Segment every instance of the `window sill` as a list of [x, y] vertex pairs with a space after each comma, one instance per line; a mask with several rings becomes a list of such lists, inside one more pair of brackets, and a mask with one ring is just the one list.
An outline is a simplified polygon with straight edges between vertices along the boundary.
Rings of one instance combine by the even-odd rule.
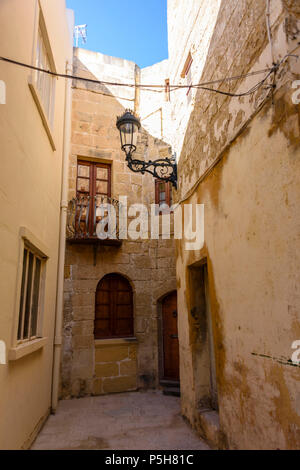
[[45, 113], [41, 98], [39, 92], [31, 78], [30, 77], [28, 84], [34, 100], [38, 109], [40, 115], [45, 129], [51, 145], [53, 151], [57, 150], [56, 149], [55, 142], [53, 136], [53, 135], [49, 121]]
[[118, 345], [122, 345], [126, 344], [126, 345], [134, 343], [137, 343], [138, 341], [136, 337], [130, 337], [128, 338], [121, 338], [103, 339], [99, 339], [95, 340], [95, 347], [110, 346]]
[[8, 357], [9, 361], [15, 361], [36, 351], [43, 348], [46, 344], [47, 343], [47, 339], [48, 338], [44, 337], [43, 338], [39, 338], [31, 341], [29, 341], [9, 350]]

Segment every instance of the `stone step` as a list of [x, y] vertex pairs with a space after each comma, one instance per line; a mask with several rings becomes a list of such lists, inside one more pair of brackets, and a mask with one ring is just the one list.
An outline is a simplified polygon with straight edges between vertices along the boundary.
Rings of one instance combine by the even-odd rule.
[[169, 396], [173, 396], [180, 397], [180, 388], [178, 387], [165, 387], [163, 390], [163, 394]]
[[160, 382], [161, 386], [165, 387], [169, 387], [174, 388], [172, 387], [179, 388], [180, 388], [180, 385], [178, 381], [174, 381], [168, 380], [164, 379], [166, 380], [161, 380]]

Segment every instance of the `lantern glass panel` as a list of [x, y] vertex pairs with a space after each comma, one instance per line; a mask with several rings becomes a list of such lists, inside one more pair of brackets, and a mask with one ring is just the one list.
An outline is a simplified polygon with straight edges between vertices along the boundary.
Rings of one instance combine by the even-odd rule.
[[131, 123], [125, 123], [120, 126], [120, 131], [122, 144], [122, 148], [124, 146], [136, 147], [137, 139], [138, 128], [135, 124]]

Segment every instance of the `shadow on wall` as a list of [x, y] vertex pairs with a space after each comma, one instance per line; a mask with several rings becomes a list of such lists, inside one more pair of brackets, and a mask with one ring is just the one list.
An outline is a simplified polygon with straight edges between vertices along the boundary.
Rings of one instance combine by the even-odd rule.
[[[233, 445], [242, 446], [273, 446], [276, 439], [288, 448], [296, 445], [298, 417], [292, 409], [293, 379], [291, 367], [284, 371], [273, 364], [273, 369], [264, 364], [264, 374], [270, 380], [265, 391], [271, 386], [273, 391], [264, 396], [263, 407], [254, 400], [260, 390], [253, 385], [256, 380], [261, 390], [265, 384], [260, 383], [250, 351], [247, 357], [244, 349], [246, 342], [268, 345], [270, 340], [268, 318], [265, 318], [264, 329], [257, 329], [254, 335], [249, 334], [250, 328], [247, 322], [249, 303], [255, 304], [249, 281], [244, 287], [242, 302], [235, 306], [235, 297], [239, 297], [239, 277], [243, 277], [245, 268], [250, 272], [255, 261], [248, 259], [245, 267], [240, 259], [239, 271], [232, 274], [233, 261], [237, 267], [237, 258], [241, 258], [241, 251], [246, 245], [255, 260], [259, 253], [264, 260], [260, 266], [255, 266], [257, 279], [266, 280], [268, 269], [273, 266], [265, 257], [263, 240], [249, 241], [242, 225], [236, 221], [237, 214], [247, 219], [242, 201], [258, 201], [258, 192], [261, 198], [266, 195], [260, 179], [255, 187], [256, 175], [243, 172], [243, 168], [254, 169], [255, 160], [252, 154], [239, 155], [241, 164], [232, 166], [236, 178], [246, 178], [244, 187], [238, 182], [229, 187], [227, 170], [227, 196], [233, 200], [232, 194], [236, 194], [236, 206], [229, 208], [225, 203], [225, 194], [221, 193], [224, 167], [229, 163], [229, 153], [238, 137], [243, 141], [251, 130], [242, 131], [244, 124], [254, 113], [269, 95], [269, 90], [261, 90], [250, 97], [243, 98], [229, 97], [198, 89], [195, 94], [195, 107], [189, 118], [178, 168], [179, 178], [178, 199], [182, 198], [188, 191], [204, 174], [208, 176], [197, 189], [197, 203], [206, 203], [206, 255], [208, 259], [208, 282], [210, 286], [211, 310], [215, 336], [216, 371], [220, 405], [220, 422]], [[223, 0], [207, 54], [206, 63], [200, 80], [205, 81], [248, 73], [254, 67], [263, 51], [269, 47], [266, 26], [266, 2], [251, 2], [256, 7], [250, 8], [250, 2], [231, 3]], [[291, 142], [283, 116], [298, 119], [296, 105], [292, 108], [285, 98], [279, 97], [279, 91], [272, 108], [274, 129], [268, 129], [268, 121], [263, 117], [266, 126], [265, 139], [268, 140], [279, 127], [287, 142]], [[191, 345], [199, 335], [206, 336], [207, 325], [194, 320], [189, 288], [184, 293], [184, 300], [187, 304], [189, 332], [188, 343], [182, 346], [190, 353]], [[249, 89], [262, 79], [264, 75], [245, 80], [237, 80], [220, 84], [220, 89], [235, 93]], [[194, 391], [185, 389], [183, 395], [183, 406], [191, 422], [199, 412]], [[193, 384], [199, 380], [199, 365], [187, 353], [183, 360], [192, 362]], [[200, 259], [186, 256], [180, 268], [182, 277], [186, 277], [186, 269]], [[232, 9], [231, 24], [241, 24], [237, 29], [223, 28], [224, 20], [228, 15], [228, 9]], [[229, 358], [237, 344], [240, 348], [240, 362]], [[260, 303], [257, 310], [264, 308], [271, 314], [274, 298], [267, 304]], [[263, 421], [263, 413], [273, 416], [268, 429]], [[265, 207], [260, 204], [257, 214], [257, 219], [261, 219]], [[285, 31], [292, 50], [295, 38]], [[220, 289], [214, 292], [216, 269]], [[230, 290], [228, 277], [234, 282], [229, 295], [224, 286]], [[259, 441], [255, 434], [254, 428], [262, 430]], [[287, 1], [282, 2], [292, 11], [293, 2]], [[274, 404], [272, 393], [280, 395], [278, 402]], [[258, 154], [266, 151], [262, 145], [256, 147]], [[284, 372], [286, 381], [280, 386], [278, 377], [283, 377]], [[218, 255], [223, 260], [227, 258], [227, 266], [217, 260]], [[248, 166], [243, 163], [246, 157], [253, 162]], [[213, 163], [217, 163], [210, 175], [208, 170]], [[234, 315], [234, 305], [239, 314], [238, 320]], [[228, 239], [228, 233], [234, 242], [232, 246]], [[253, 224], [249, 216], [249, 223], [253, 232]], [[226, 301], [227, 311], [221, 309]], [[271, 431], [273, 441], [268, 443]], [[235, 410], [236, 418], [232, 414], [232, 406]], [[283, 34], [280, 29], [273, 34]], [[264, 172], [266, 168], [262, 166], [258, 169]], [[271, 101], [265, 105], [268, 111]], [[223, 234], [217, 231], [222, 226]], [[285, 240], [279, 239], [280, 246]], [[246, 22], [251, 13], [251, 21]], [[285, 328], [293, 328], [286, 323]], [[266, 212], [270, 209], [266, 203]], [[249, 177], [252, 183], [249, 187]]]

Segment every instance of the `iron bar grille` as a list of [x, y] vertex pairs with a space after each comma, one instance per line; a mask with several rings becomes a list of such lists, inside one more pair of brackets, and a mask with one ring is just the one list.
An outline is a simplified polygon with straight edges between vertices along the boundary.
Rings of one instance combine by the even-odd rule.
[[[110, 233], [109, 233], [107, 225], [104, 231], [106, 232], [107, 240], [119, 240], [119, 201], [106, 195], [88, 196], [90, 195], [81, 195], [74, 198], [69, 202], [67, 220], [67, 240], [72, 241], [102, 241], [98, 238], [96, 229], [98, 224], [103, 218], [108, 216], [110, 210], [106, 207], [112, 207], [115, 211], [116, 216], [115, 223]], [[102, 209], [102, 216], [100, 213], [100, 209]]]

